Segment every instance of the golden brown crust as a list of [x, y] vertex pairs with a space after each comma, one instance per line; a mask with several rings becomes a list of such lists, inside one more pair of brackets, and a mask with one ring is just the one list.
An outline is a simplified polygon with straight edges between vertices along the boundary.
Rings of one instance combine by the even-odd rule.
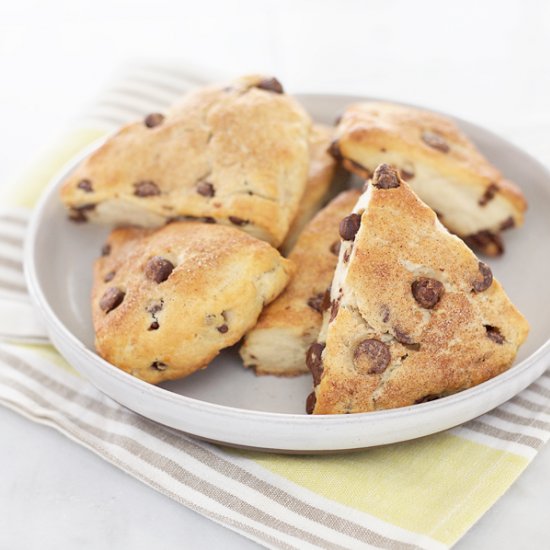
[[333, 245], [339, 245], [338, 226], [341, 218], [352, 208], [360, 194], [358, 190], [350, 190], [339, 195], [313, 218], [301, 234], [289, 258], [296, 265], [297, 269], [288, 286], [278, 299], [264, 309], [256, 325], [246, 336], [240, 353], [246, 366], [254, 367], [257, 374], [273, 374], [283, 376], [291, 376], [308, 372], [305, 363], [305, 353], [310, 344], [317, 338], [322, 322], [321, 308], [324, 294], [331, 283], [337, 260], [337, 252]]
[[309, 145], [310, 153], [310, 160], [308, 178], [305, 190], [300, 202], [297, 213], [292, 223], [286, 238], [280, 249], [285, 256], [289, 255], [303, 229], [328, 199], [342, 189], [343, 178], [341, 173], [335, 186], [331, 186], [336, 173], [337, 164], [333, 156], [328, 153], [328, 148], [334, 137], [334, 128], [319, 124], [313, 124]]
[[526, 201], [521, 191], [515, 184], [504, 178], [501, 173], [484, 158], [464, 134], [448, 119], [438, 114], [389, 103], [367, 102], [349, 106], [337, 127], [337, 146], [347, 168], [359, 175], [364, 175], [365, 169], [370, 172], [380, 163], [392, 164], [399, 168], [411, 187], [421, 199], [441, 215], [441, 221], [454, 233], [464, 238], [484, 231], [496, 235], [496, 239], [479, 240], [478, 245], [484, 252], [494, 255], [501, 252], [502, 245], [494, 243], [502, 229], [511, 225], [521, 226], [526, 208]]
[[98, 259], [94, 268], [94, 283], [92, 295], [92, 310], [98, 353], [112, 364], [144, 380], [154, 383], [186, 376], [206, 365], [224, 348], [234, 344], [254, 325], [264, 305], [272, 301], [284, 288], [292, 272], [291, 262], [285, 259], [271, 246], [234, 228], [218, 225], [175, 222], [156, 230], [132, 228], [121, 228], [113, 231], [108, 239], [109, 254]]
[[61, 197], [73, 217], [118, 225], [130, 224], [154, 227], [176, 217], [211, 218], [219, 223], [236, 224], [242, 229], [277, 246], [282, 242], [296, 213], [305, 187], [309, 162], [308, 142], [311, 120], [298, 103], [288, 95], [260, 88], [262, 77], [245, 77], [228, 86], [211, 86], [190, 93], [151, 126], [146, 119], [124, 127], [81, 163], [65, 182], [61, 190]]
[[434, 212], [419, 200], [405, 182], [398, 180], [396, 171], [386, 165], [380, 168], [355, 209], [361, 215], [359, 228], [353, 240], [343, 241], [331, 294], [333, 306], [326, 315], [319, 341], [326, 344], [322, 357], [322, 376], [316, 390], [315, 414], [362, 412], [405, 406], [454, 393], [478, 384], [501, 373], [512, 365], [518, 349], [527, 337], [528, 323], [510, 301], [500, 285], [461, 240], [447, 232], [438, 221]]

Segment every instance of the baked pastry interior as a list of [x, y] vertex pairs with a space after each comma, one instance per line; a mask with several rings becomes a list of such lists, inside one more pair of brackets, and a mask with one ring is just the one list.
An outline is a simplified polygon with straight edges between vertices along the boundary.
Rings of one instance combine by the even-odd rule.
[[339, 195], [314, 217], [301, 234], [289, 258], [298, 267], [284, 292], [273, 302], [264, 308], [256, 326], [247, 334], [240, 352], [245, 366], [254, 368], [257, 374], [268, 374], [282, 376], [292, 376], [308, 372], [305, 359], [307, 349], [316, 339], [322, 324], [323, 301], [328, 299], [328, 293], [337, 261], [339, 245], [338, 225], [340, 221], [354, 206], [360, 194], [360, 190], [349, 190]]
[[500, 173], [450, 119], [434, 113], [396, 104], [379, 102], [365, 102], [349, 106], [341, 118], [331, 150], [336, 157], [342, 159], [344, 167], [363, 178], [368, 178], [380, 163], [394, 165], [416, 194], [437, 213], [442, 223], [452, 232], [464, 239], [468, 245], [490, 256], [497, 256], [505, 250], [501, 235], [502, 231], [522, 225], [527, 202], [520, 189]]

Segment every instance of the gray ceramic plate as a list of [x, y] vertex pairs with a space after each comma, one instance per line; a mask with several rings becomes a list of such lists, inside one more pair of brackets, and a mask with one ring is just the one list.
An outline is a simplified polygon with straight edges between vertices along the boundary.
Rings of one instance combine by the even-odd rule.
[[[531, 323], [531, 333], [513, 368], [492, 380], [456, 395], [413, 407], [356, 415], [308, 416], [304, 414], [305, 397], [311, 390], [310, 376], [286, 379], [256, 376], [243, 368], [234, 349], [224, 352], [207, 369], [182, 380], [155, 387], [130, 376], [102, 360], [94, 351], [89, 299], [91, 284], [92, 265], [108, 232], [106, 228], [90, 225], [76, 226], [68, 221], [57, 196], [60, 183], [88, 151], [76, 158], [52, 181], [35, 211], [28, 236], [25, 259], [27, 281], [34, 300], [43, 313], [51, 340], [68, 361], [102, 391], [123, 405], [155, 421], [203, 438], [233, 445], [296, 452], [314, 452], [361, 448], [411, 439], [450, 428], [482, 414], [511, 398], [544, 372], [550, 360], [550, 344], [547, 340], [550, 324], [550, 259], [541, 249], [550, 232], [550, 174], [542, 165], [508, 142], [472, 124], [456, 120], [484, 153], [509, 178], [520, 183], [530, 205], [525, 226], [506, 235], [507, 252], [503, 257], [489, 262], [510, 296]], [[300, 99], [316, 120], [331, 123], [346, 105], [361, 98], [329, 95], [301, 95]]]

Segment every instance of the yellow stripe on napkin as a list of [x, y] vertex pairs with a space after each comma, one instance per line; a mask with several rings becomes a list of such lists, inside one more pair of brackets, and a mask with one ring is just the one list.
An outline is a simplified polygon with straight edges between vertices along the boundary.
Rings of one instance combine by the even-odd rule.
[[27, 171], [12, 184], [3, 186], [1, 198], [2, 204], [7, 204], [11, 206], [33, 208], [48, 182], [62, 169], [64, 165], [91, 143], [107, 134], [106, 129], [90, 128], [75, 128], [56, 141], [55, 145], [44, 153]]
[[305, 456], [278, 455], [248, 452], [243, 454], [264, 468], [324, 497], [411, 531], [423, 534], [449, 545], [457, 541], [511, 485], [528, 464], [528, 459], [511, 453], [494, 449], [448, 433], [441, 433], [420, 439], [348, 454]]
[[29, 350], [66, 371], [74, 376], [81, 377], [80, 373], [69, 364], [61, 354], [57, 352], [56, 348], [50, 344], [29, 344], [17, 343], [18, 347]]

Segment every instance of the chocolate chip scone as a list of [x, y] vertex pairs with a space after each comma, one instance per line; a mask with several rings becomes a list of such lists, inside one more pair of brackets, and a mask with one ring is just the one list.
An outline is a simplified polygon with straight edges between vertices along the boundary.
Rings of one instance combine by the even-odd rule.
[[297, 266], [297, 270], [286, 289], [274, 302], [264, 309], [256, 325], [246, 336], [240, 353], [246, 366], [255, 368], [256, 374], [270, 374], [282, 376], [293, 376], [308, 372], [305, 360], [305, 355], [308, 348], [317, 338], [322, 322], [323, 302], [328, 299], [328, 290], [335, 270], [340, 242], [338, 234], [338, 225], [343, 216], [352, 209], [360, 195], [359, 190], [351, 190], [341, 194], [315, 216], [302, 233], [289, 258]]
[[400, 170], [401, 177], [407, 181], [416, 194], [438, 214], [442, 223], [452, 232], [464, 239], [468, 245], [492, 256], [501, 254], [504, 249], [501, 236], [502, 231], [522, 224], [526, 201], [520, 189], [507, 179], [482, 156], [473, 144], [449, 119], [437, 114], [395, 104], [376, 102], [366, 102], [350, 106], [343, 115], [337, 127], [336, 139], [331, 148], [332, 154], [342, 159], [345, 168], [367, 179], [376, 166], [382, 163], [391, 164]]
[[337, 166], [335, 158], [329, 154], [328, 149], [334, 137], [334, 129], [320, 124], [314, 124], [310, 137], [310, 161], [308, 179], [304, 193], [300, 201], [297, 213], [292, 223], [286, 238], [280, 249], [285, 256], [289, 254], [306, 225], [328, 200], [332, 198], [343, 189], [346, 172]]
[[487, 265], [479, 261], [466, 245], [442, 226], [435, 213], [420, 200], [392, 167], [381, 165], [351, 214], [343, 219], [339, 227], [342, 243], [331, 291], [331, 305], [325, 314], [323, 326], [318, 341], [309, 348], [307, 360], [314, 379], [315, 390], [308, 399], [307, 410], [316, 414], [352, 413], [406, 406], [446, 396], [484, 382], [509, 368], [528, 333], [528, 323], [511, 302]]
[[232, 225], [276, 246], [282, 243], [295, 216], [306, 184], [309, 164], [309, 137], [311, 123], [309, 117], [298, 103], [284, 92], [278, 80], [253, 76], [241, 78], [228, 86], [213, 86], [193, 91], [164, 115], [154, 114], [121, 129], [80, 164], [64, 183], [60, 193], [73, 221], [90, 221], [109, 224], [155, 227], [174, 219], [194, 220]]
[[255, 323], [264, 305], [276, 298], [288, 282], [293, 265], [268, 244], [231, 227], [192, 222], [188, 223], [175, 222], [159, 229], [119, 228], [112, 232], [94, 268], [94, 282], [92, 294], [92, 309], [97, 352], [110, 363], [143, 380], [153, 383], [184, 377], [207, 365], [223, 349], [236, 343]]

